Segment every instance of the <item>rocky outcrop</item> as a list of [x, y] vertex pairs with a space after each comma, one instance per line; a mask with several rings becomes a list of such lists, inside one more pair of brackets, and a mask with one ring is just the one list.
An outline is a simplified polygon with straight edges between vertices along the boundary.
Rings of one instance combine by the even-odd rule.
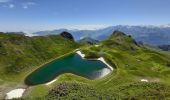
[[67, 32], [66, 33], [65, 31], [60, 34], [62, 37], [63, 37], [72, 41], [74, 41], [74, 38], [71, 33]]

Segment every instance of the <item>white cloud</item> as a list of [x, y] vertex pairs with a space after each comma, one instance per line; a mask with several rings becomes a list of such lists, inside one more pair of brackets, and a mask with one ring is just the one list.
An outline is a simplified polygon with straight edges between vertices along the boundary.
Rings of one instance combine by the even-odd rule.
[[10, 8], [11, 8], [11, 9], [15, 7], [15, 5], [13, 4], [9, 4], [7, 5], [3, 5], [3, 7]]
[[70, 25], [72, 24], [68, 25], [62, 24], [58, 25], [54, 24], [49, 24], [51, 25], [37, 25], [33, 27], [34, 26], [29, 26], [33, 29], [28, 32], [33, 32], [45, 30], [52, 30], [61, 29], [76, 30], [96, 30], [104, 28], [111, 26], [113, 25], [107, 24], [84, 24]]
[[27, 2], [22, 4], [24, 9], [27, 9], [31, 6], [33, 6], [37, 4], [34, 2]]
[[27, 6], [23, 6], [24, 9], [27, 9], [29, 7]]
[[64, 26], [62, 26], [68, 29], [72, 29], [85, 30], [95, 30], [103, 28], [110, 26], [111, 25], [97, 24], [84, 24], [80, 25], [70, 25], [66, 26], [68, 25]]
[[16, 6], [13, 4], [9, 4], [9, 8], [14, 8]]
[[5, 3], [10, 1], [12, 0], [0, 0], [0, 3]]
[[40, 31], [52, 30], [61, 29], [65, 28], [63, 29], [78, 30], [94, 30], [104, 28], [109, 26], [113, 26], [112, 25], [106, 24], [83, 24], [71, 25], [57, 24], [59, 25], [55, 24], [41, 24], [43, 23], [39, 24], [23, 24], [25, 25], [17, 23], [17, 26], [16, 23], [8, 25], [1, 25], [0, 23], [0, 31], [7, 32], [22, 32], [27, 33], [26, 36], [34, 36], [37, 34], [29, 34], [32, 33]]

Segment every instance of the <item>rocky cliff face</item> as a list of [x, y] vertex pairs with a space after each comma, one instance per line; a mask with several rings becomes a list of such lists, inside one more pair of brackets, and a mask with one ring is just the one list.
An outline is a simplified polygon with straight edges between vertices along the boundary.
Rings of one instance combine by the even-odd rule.
[[63, 37], [72, 41], [74, 41], [74, 37], [70, 34], [72, 33], [66, 32], [62, 32], [60, 35]]

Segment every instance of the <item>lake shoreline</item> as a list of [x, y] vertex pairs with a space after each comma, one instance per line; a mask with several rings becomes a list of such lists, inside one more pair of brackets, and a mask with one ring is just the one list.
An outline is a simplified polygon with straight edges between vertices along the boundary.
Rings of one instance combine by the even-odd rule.
[[[107, 66], [112, 72], [114, 70], [112, 66], [111, 68], [111, 65], [110, 65], [105, 61], [103, 57], [99, 57], [101, 58], [93, 59], [87, 59], [88, 60], [98, 60], [102, 62], [107, 65]], [[77, 49], [76, 53], [82, 57], [84, 59], [86, 59], [85, 57], [85, 53], [84, 55], [80, 50]]]
[[[86, 59], [85, 57], [85, 54], [81, 53], [80, 49], [77, 49], [73, 50], [73, 51], [66, 54], [60, 56], [56, 58], [49, 60], [49, 61], [42, 64], [37, 68], [29, 73], [25, 78], [25, 79], [31, 74], [35, 71], [42, 67], [43, 66], [44, 66], [56, 60], [66, 56], [74, 53], [79, 55], [82, 59]], [[100, 61], [107, 66], [105, 67], [108, 68], [109, 68], [110, 72], [108, 73], [107, 71], [107, 74], [111, 73], [113, 70], [113, 68], [105, 61], [103, 57], [101, 57], [97, 59], [87, 59], [88, 60], [95, 60]], [[44, 83], [44, 84], [48, 86], [49, 85], [53, 83], [57, 80], [57, 77], [52, 80], [48, 82]], [[105, 74], [104, 72], [102, 75]]]
[[[57, 58], [51, 61], [52, 62], [58, 59], [67, 56], [65, 55], [70, 55], [74, 53], [75, 55], [76, 53], [78, 57], [79, 55], [81, 59], [90, 60], [88, 61], [92, 60], [95, 61], [99, 61], [103, 63], [104, 66], [105, 64], [105, 70], [106, 68], [111, 71], [108, 71], [104, 70], [104, 67], [101, 71], [101, 76], [100, 74], [99, 77], [100, 79], [100, 76], [104, 77], [105, 76], [112, 72], [113, 70], [113, 68], [105, 61], [103, 57], [101, 57], [97, 59], [87, 59], [83, 58], [85, 57], [85, 54], [82, 54], [80, 50], [78, 49], [75, 50], [73, 52], [69, 53], [68, 53]], [[45, 82], [42, 84], [49, 85], [53, 83], [57, 80], [57, 77], [54, 78], [54, 79], [47, 82]], [[26, 85], [28, 82], [28, 85], [32, 86], [33, 84], [26, 81]], [[29, 76], [25, 79], [28, 80], [29, 80], [29, 79], [31, 76], [27, 75]], [[29, 74], [31, 75], [33, 73]], [[47, 62], [46, 64], [48, 64]]]

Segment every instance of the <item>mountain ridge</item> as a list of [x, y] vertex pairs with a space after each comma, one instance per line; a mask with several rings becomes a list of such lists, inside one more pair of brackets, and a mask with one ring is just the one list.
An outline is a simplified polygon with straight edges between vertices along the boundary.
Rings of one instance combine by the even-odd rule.
[[79, 40], [84, 37], [86, 37], [88, 36], [97, 40], [103, 40], [110, 36], [113, 31], [118, 30], [124, 32], [129, 35], [133, 36], [137, 41], [137, 42], [141, 41], [145, 44], [155, 45], [155, 46], [159, 45], [163, 45], [170, 44], [170, 29], [169, 25], [161, 26], [155, 26], [151, 25], [145, 26], [138, 26], [122, 25], [118, 25], [116, 26], [112, 26], [96, 30], [72, 30], [64, 29], [45, 32], [41, 31], [41, 33], [35, 33], [33, 34], [43, 35], [54, 34], [58, 34], [62, 31], [64, 30], [70, 32], [74, 36], [75, 40]]

